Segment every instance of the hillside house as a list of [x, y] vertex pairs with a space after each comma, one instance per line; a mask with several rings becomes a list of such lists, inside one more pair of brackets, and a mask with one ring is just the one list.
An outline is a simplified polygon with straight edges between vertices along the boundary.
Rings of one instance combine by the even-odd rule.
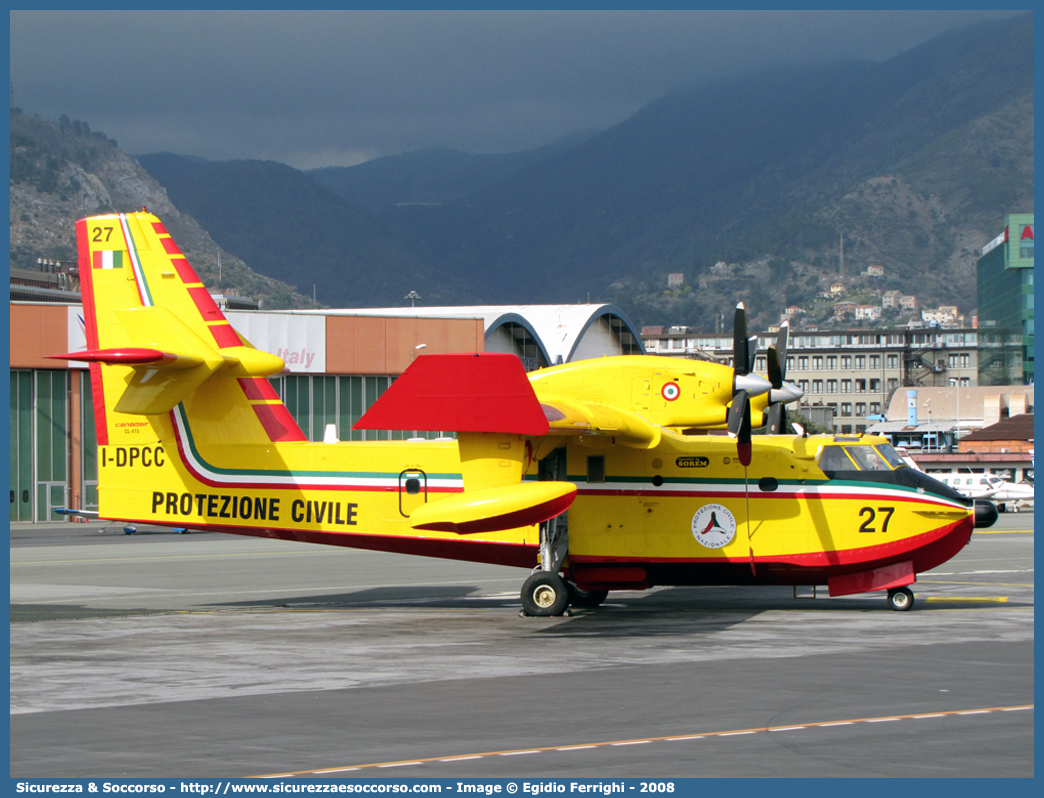
[[902, 296], [902, 292], [898, 290], [889, 290], [884, 293], [882, 299], [882, 308], [900, 308], [900, 297]]
[[869, 305], [866, 304], [862, 305], [858, 305], [855, 309], [855, 318], [858, 320], [876, 320], [881, 318], [882, 310], [881, 306]]

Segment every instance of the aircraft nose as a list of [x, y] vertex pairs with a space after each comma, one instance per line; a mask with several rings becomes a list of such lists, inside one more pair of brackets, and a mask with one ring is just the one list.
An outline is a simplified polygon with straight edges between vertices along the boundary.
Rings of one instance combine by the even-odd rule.
[[974, 527], [977, 529], [991, 527], [998, 519], [998, 512], [996, 507], [992, 502], [984, 500], [975, 500], [974, 509]]
[[763, 394], [771, 390], [772, 386], [770, 382], [763, 377], [753, 374], [736, 374], [734, 378], [734, 391], [745, 390], [749, 396], [755, 396]]

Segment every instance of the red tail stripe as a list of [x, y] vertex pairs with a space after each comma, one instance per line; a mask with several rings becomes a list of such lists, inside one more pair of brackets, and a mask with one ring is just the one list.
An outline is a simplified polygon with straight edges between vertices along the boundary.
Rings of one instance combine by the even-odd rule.
[[[90, 247], [86, 219], [81, 219], [76, 222], [78, 253], [78, 261], [81, 283], [87, 348], [96, 351], [99, 347], [99, 341], [93, 289], [93, 276], [91, 265]], [[89, 367], [91, 376], [91, 386], [96, 428], [96, 438], [99, 445], [109, 444], [107, 429], [104, 393], [99, 363], [91, 363]]]
[[191, 284], [200, 283], [201, 281], [185, 257], [175, 257], [170, 260], [175, 268], [182, 282], [188, 285]]
[[224, 316], [205, 287], [189, 287], [187, 290], [189, 294], [204, 320], [209, 322], [216, 321], [225, 321]]
[[285, 406], [279, 405], [256, 404], [252, 406], [258, 418], [272, 442], [307, 441], [306, 437]]
[[219, 348], [242, 346], [242, 341], [231, 325], [227, 323], [209, 326], [209, 329], [213, 336]]
[[239, 378], [238, 381], [242, 388], [247, 399], [251, 401], [272, 400], [278, 400], [279, 398], [276, 392], [266, 378]]
[[174, 239], [167, 237], [169, 238], [161, 238], [161, 242], [167, 254], [174, 255], [180, 255], [182, 254]]

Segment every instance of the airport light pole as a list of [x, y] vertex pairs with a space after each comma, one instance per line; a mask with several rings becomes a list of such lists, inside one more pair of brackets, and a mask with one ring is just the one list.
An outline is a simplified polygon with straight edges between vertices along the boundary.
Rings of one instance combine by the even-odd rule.
[[927, 409], [928, 419], [928, 452], [931, 453], [932, 441], [932, 422], [931, 401], [929, 397], [922, 406]]
[[960, 423], [959, 388], [959, 378], [949, 378], [950, 385], [955, 387], [956, 391], [956, 427], [954, 439], [957, 446], [958, 453], [959, 451]]

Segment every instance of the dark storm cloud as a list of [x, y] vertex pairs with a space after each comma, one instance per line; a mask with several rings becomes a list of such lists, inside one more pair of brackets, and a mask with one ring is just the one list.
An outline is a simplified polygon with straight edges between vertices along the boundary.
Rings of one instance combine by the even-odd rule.
[[302, 167], [354, 163], [373, 156], [439, 145], [476, 152], [500, 152], [532, 148], [577, 131], [603, 128], [621, 121], [651, 99], [692, 82], [776, 64], [846, 58], [883, 60], [950, 28], [1007, 12], [935, 12], [481, 11], [160, 12], [11, 11], [11, 69], [15, 105], [50, 119], [63, 115], [86, 121], [134, 154], [164, 150], [213, 158], [269, 158]]

